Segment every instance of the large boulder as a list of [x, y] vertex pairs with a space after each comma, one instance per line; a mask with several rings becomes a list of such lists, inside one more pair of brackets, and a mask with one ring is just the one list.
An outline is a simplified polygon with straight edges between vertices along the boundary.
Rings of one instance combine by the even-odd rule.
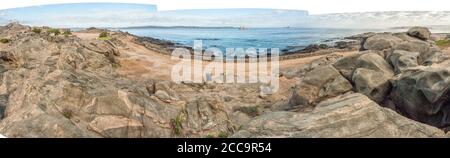
[[385, 76], [387, 76], [389, 77], [394, 75], [393, 70], [393, 69], [390, 64], [387, 63], [380, 55], [373, 53], [364, 53], [366, 54], [362, 54], [356, 61], [356, 67], [359, 68], [364, 68], [372, 70], [381, 72], [385, 74]]
[[343, 76], [352, 82], [354, 87], [354, 91], [364, 94], [368, 96], [372, 99], [378, 102], [382, 102], [388, 93], [390, 89], [390, 85], [389, 81], [394, 75], [392, 68], [379, 54], [379, 53], [383, 54], [382, 51], [377, 51], [369, 50], [350, 56], [345, 57], [339, 60], [335, 63], [333, 65]]
[[364, 68], [358, 68], [354, 73], [353, 78], [352, 80], [355, 86], [354, 87], [355, 91], [363, 94], [367, 96], [371, 99], [379, 103], [383, 101], [388, 94], [390, 90], [391, 86], [389, 82], [390, 77], [386, 76], [385, 75], [385, 74], [379, 71], [372, 70]]
[[343, 77], [334, 67], [330, 65], [320, 66], [307, 73], [300, 83], [300, 84], [296, 86], [289, 103], [292, 106], [296, 106], [300, 105], [305, 106], [314, 105], [324, 99], [337, 96], [344, 93], [352, 90], [352, 86], [350, 82]]
[[394, 101], [396, 108], [403, 114], [409, 118], [435, 126], [440, 127], [445, 127], [450, 125], [450, 119], [449, 115], [450, 109], [450, 103], [448, 99], [450, 96], [448, 89], [450, 84], [450, 72], [447, 64], [446, 66], [422, 67], [418, 67], [413, 69], [409, 69], [403, 72], [397, 79], [392, 81], [393, 87], [390, 98]]
[[431, 33], [428, 28], [424, 27], [412, 27], [414, 28], [410, 28], [407, 33], [411, 36], [414, 37], [418, 38], [422, 40], [426, 40], [430, 39], [431, 35]]
[[416, 122], [404, 117], [389, 109], [380, 106], [362, 94], [355, 93], [341, 96], [321, 102], [312, 112], [305, 113], [291, 112], [276, 112], [267, 114], [256, 118], [246, 125], [231, 137], [240, 138], [283, 137], [306, 137], [310, 138], [325, 137], [419, 137], [444, 137], [445, 133], [439, 129], [431, 126]]
[[384, 33], [382, 34], [377, 34], [373, 36], [366, 39], [363, 45], [363, 48], [366, 50], [377, 50], [379, 51], [391, 48], [395, 46], [398, 43], [402, 42], [402, 39], [401, 39], [390, 34]]
[[329, 65], [335, 62], [339, 59], [343, 57], [343, 55], [339, 54], [329, 54], [325, 56], [314, 60], [311, 62], [307, 64], [303, 64], [299, 66], [294, 68], [290, 68], [282, 70], [281, 71], [282, 76], [286, 77], [287, 79], [291, 79], [297, 77], [302, 77], [308, 72], [319, 66]]
[[362, 55], [362, 53], [358, 53], [353, 55], [347, 56], [338, 60], [334, 63], [331, 65], [335, 68], [343, 75], [346, 79], [351, 81], [354, 72], [357, 68], [356, 60]]
[[402, 72], [404, 70], [408, 68], [413, 67], [419, 66], [418, 62], [418, 58], [420, 54], [417, 52], [411, 52], [399, 50], [395, 50], [394, 52], [389, 55], [388, 60], [390, 63], [394, 68], [395, 73], [398, 74]]

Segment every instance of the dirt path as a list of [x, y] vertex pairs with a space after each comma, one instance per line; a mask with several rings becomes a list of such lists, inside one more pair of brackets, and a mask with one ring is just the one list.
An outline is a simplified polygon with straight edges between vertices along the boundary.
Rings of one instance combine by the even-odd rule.
[[[126, 47], [119, 47], [119, 51], [121, 52], [121, 56], [118, 59], [121, 66], [118, 70], [119, 73], [128, 77], [138, 79], [170, 80], [171, 80], [171, 74], [172, 68], [178, 61], [170, 59], [170, 56], [164, 55], [148, 49], [141, 45], [134, 43], [132, 36], [124, 39], [120, 39], [122, 42], [126, 43]], [[298, 66], [304, 64], [308, 63], [326, 55], [319, 55], [315, 56], [300, 58], [281, 60], [280, 63], [280, 69], [284, 69]], [[98, 34], [92, 33], [73, 33], [80, 38], [88, 40], [95, 40], [98, 36]], [[341, 54], [345, 56], [350, 55], [357, 52], [342, 52]], [[205, 66], [211, 63], [206, 61], [202, 63]], [[245, 65], [241, 63], [234, 67], [241, 67]], [[248, 73], [248, 68], [245, 72]]]

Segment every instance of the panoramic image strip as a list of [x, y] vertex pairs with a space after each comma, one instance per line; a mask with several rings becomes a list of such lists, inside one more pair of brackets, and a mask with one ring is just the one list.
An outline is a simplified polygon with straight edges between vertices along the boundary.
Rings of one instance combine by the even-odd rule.
[[[319, 0], [313, 2], [305, 0], [249, 0], [244, 2], [236, 0], [198, 0], [104, 1], [48, 0], [40, 1], [25, 0], [14, 2], [1, 1], [0, 9], [0, 138], [263, 138], [450, 138], [450, 18], [450, 8], [438, 0], [403, 2], [341, 0], [337, 1]], [[232, 144], [225, 144], [224, 150], [243, 152], [269, 152], [277, 146], [267, 143], [240, 144], [244, 139], [236, 139]], [[180, 153], [200, 152], [206, 155], [221, 151], [222, 147], [204, 146], [183, 141], [169, 150]]]

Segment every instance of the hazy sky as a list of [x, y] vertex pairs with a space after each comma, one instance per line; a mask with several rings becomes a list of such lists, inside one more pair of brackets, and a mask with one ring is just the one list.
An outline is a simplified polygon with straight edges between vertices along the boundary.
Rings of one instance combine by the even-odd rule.
[[312, 14], [334, 13], [353, 12], [387, 11], [449, 11], [450, 2], [447, 0], [38, 0], [0, 0], [0, 9], [46, 4], [65, 3], [90, 2], [114, 2], [133, 3], [156, 4], [159, 10], [193, 9], [207, 9], [230, 8], [262, 8], [285, 9], [289, 9], [308, 10]]

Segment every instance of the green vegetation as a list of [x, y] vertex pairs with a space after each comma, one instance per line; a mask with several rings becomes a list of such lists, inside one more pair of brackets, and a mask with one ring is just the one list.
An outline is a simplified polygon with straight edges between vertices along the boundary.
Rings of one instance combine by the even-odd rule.
[[10, 40], [5, 38], [0, 38], [0, 43], [1, 43], [5, 44], [10, 42]]
[[56, 36], [61, 34], [60, 30], [58, 29], [50, 29], [49, 28], [48, 33], [56, 35]]
[[73, 34], [72, 33], [70, 30], [65, 30], [63, 33], [63, 35], [67, 37]]
[[71, 110], [67, 109], [66, 109], [62, 110], [62, 112], [63, 116], [69, 119], [71, 119], [73, 115]]
[[171, 120], [171, 124], [174, 131], [174, 134], [177, 135], [181, 135], [182, 131], [182, 119], [181, 115], [178, 115], [176, 118]]
[[248, 115], [252, 117], [255, 117], [259, 115], [258, 107], [256, 106], [251, 106], [247, 107], [246, 106], [242, 107], [238, 107], [235, 111], [239, 111]]
[[37, 34], [40, 34], [42, 31], [42, 29], [38, 28], [33, 28], [32, 31], [33, 32]]
[[110, 40], [111, 38], [110, 36], [109, 38], [109, 33], [105, 31], [103, 33], [102, 31], [99, 35], [99, 40]]
[[99, 37], [98, 39], [100, 40], [107, 41], [107, 40], [111, 40], [111, 38], [109, 37]]
[[450, 39], [445, 39], [447, 40], [439, 40], [435, 42], [437, 46], [442, 47], [440, 48], [445, 48], [450, 47]]
[[101, 38], [108, 37], [108, 33], [106, 32], [102, 32], [99, 34], [99, 38]]
[[99, 34], [99, 38], [104, 38], [109, 36], [108, 32], [104, 31], [106, 32], [102, 32]]
[[218, 134], [218, 138], [228, 138], [229, 134], [226, 132], [221, 132]]

